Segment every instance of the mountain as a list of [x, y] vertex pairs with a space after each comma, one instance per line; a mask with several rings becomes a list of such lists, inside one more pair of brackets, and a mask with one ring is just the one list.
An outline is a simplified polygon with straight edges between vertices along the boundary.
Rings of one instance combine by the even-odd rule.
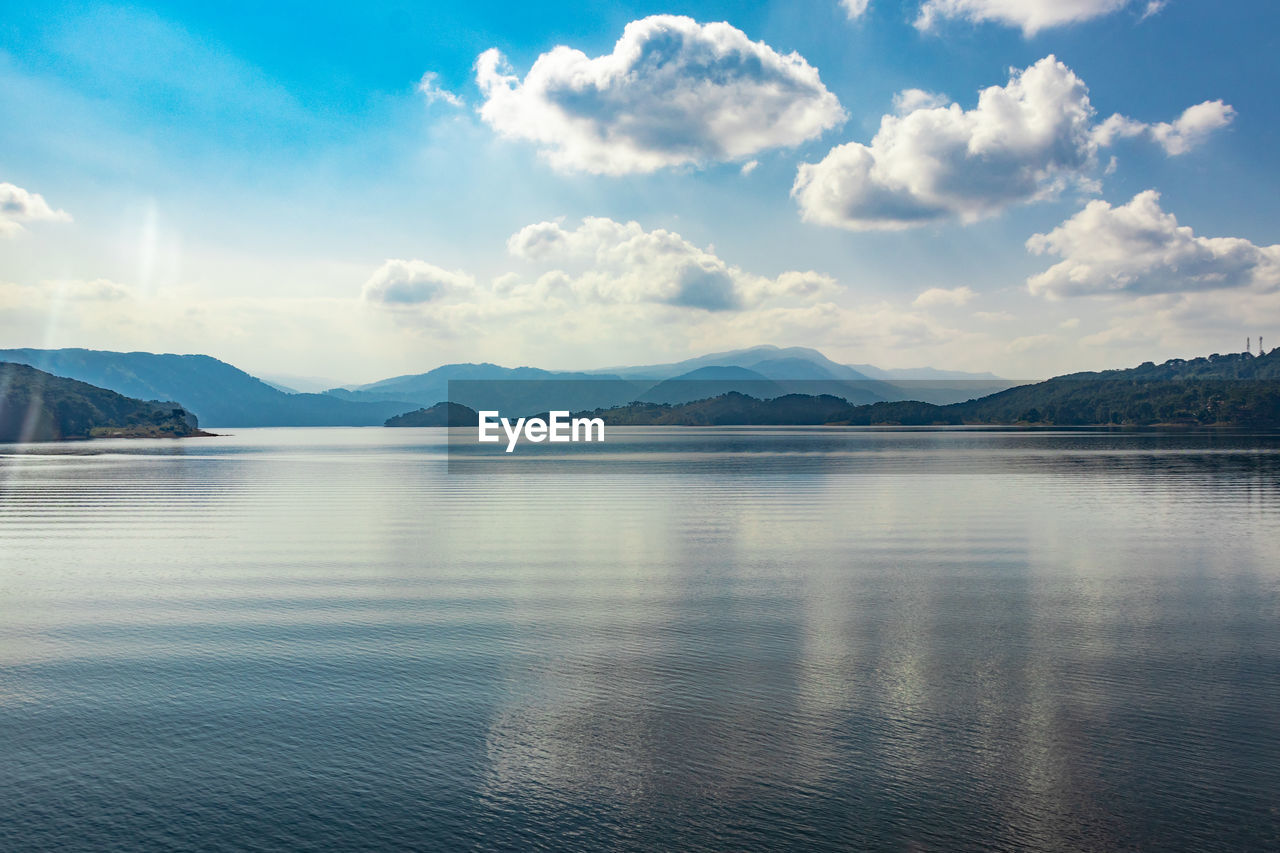
[[385, 427], [475, 427], [478, 422], [478, 411], [453, 402], [441, 402], [433, 406], [395, 416], [385, 422]]
[[673, 425], [696, 426], [735, 425], [815, 425], [837, 422], [851, 410], [845, 399], [828, 395], [785, 395], [764, 401], [735, 391], [711, 398], [677, 405], [658, 403], [635, 402], [623, 407], [574, 414], [577, 417], [600, 417], [608, 425]]
[[920, 400], [941, 404], [964, 401], [1005, 389], [1020, 383], [999, 378], [989, 373], [971, 373], [930, 368], [896, 369], [885, 370], [871, 365], [844, 365], [833, 361], [815, 349], [804, 347], [778, 347], [771, 344], [711, 354], [668, 364], [612, 368], [606, 372], [627, 378], [667, 379], [706, 366], [736, 366], [753, 370], [780, 383], [784, 392], [814, 395], [829, 394], [842, 397], [856, 404], [890, 400]]
[[351, 426], [380, 425], [389, 417], [416, 408], [411, 401], [354, 402], [323, 394], [288, 394], [231, 365], [206, 355], [181, 355], [138, 352], [127, 353], [78, 349], [14, 349], [0, 351], [0, 360], [25, 364], [55, 375], [75, 379], [134, 398], [175, 400], [207, 425], [218, 427], [290, 426]]
[[196, 418], [173, 403], [149, 402], [130, 398], [109, 390], [78, 381], [61, 377], [19, 363], [0, 363], [0, 442], [44, 441], [96, 437], [178, 437], [208, 435], [198, 429]]
[[682, 403], [714, 397], [729, 393], [739, 393], [762, 399], [782, 396], [785, 392], [779, 384], [759, 373], [745, 368], [732, 366], [705, 366], [658, 383], [644, 392], [637, 399], [646, 402], [669, 403]]
[[300, 375], [277, 373], [256, 375], [258, 379], [286, 393], [294, 394], [299, 393], [322, 393], [328, 389], [335, 387], [341, 384], [334, 379]]
[[680, 405], [642, 404], [577, 414], [603, 418], [610, 424], [783, 424], [920, 425], [943, 424], [1131, 425], [1176, 424], [1280, 428], [1280, 352], [1280, 348], [1258, 358], [1248, 354], [1216, 355], [1190, 360], [1174, 359], [1158, 365], [1148, 362], [1135, 368], [1071, 374], [998, 392], [974, 400], [941, 406], [922, 401], [887, 401], [866, 405], [833, 407], [832, 398], [790, 395], [765, 401], [734, 393]]
[[447, 400], [476, 409], [496, 410], [520, 416], [550, 409], [572, 409], [616, 406], [632, 400], [654, 383], [629, 381], [613, 375], [563, 371], [559, 372], [529, 367], [508, 368], [488, 363], [443, 365], [426, 373], [399, 376], [351, 389], [331, 389], [327, 394], [344, 400], [370, 402], [393, 398], [427, 406]]
[[[817, 350], [804, 347], [792, 347], [782, 348], [772, 345], [762, 345], [751, 348], [715, 353], [666, 364], [612, 368], [595, 372], [613, 374], [624, 378], [635, 377], [658, 380], [672, 378], [703, 367], [716, 366], [732, 366], [758, 370], [757, 366], [764, 362], [790, 362], [794, 365], [801, 362], [821, 368], [827, 375], [823, 377], [855, 381], [865, 381], [872, 378], [850, 367], [833, 362]], [[801, 376], [785, 376], [789, 379], [807, 377]]]
[[1002, 378], [988, 372], [975, 373], [969, 372], [939, 369], [931, 367], [905, 368], [881, 368], [868, 364], [852, 364], [851, 368], [871, 378], [889, 381], [916, 381], [920, 380], [931, 381], [1003, 381]]
[[918, 399], [941, 404], [968, 400], [1015, 384], [986, 374], [968, 374], [924, 368], [913, 371], [884, 371], [867, 366], [875, 375], [830, 360], [812, 348], [764, 346], [710, 354], [672, 363], [586, 371], [552, 371], [529, 367], [510, 368], [488, 363], [447, 364], [424, 373], [399, 376], [352, 388], [332, 388], [326, 394], [350, 401], [404, 400], [426, 406], [448, 399], [476, 408], [496, 409], [514, 414], [528, 414], [549, 409], [609, 408], [633, 401], [685, 402], [735, 391], [756, 397], [792, 394], [834, 395], [857, 405], [887, 400]]
[[1280, 348], [1257, 358], [1247, 353], [1209, 356], [1190, 360], [1174, 359], [1159, 365], [1148, 362], [1130, 369], [1068, 374], [1040, 383], [1010, 389], [955, 407], [966, 422], [983, 423], [1006, 422], [1050, 423], [1063, 425], [1180, 423], [1255, 426], [1280, 426]]
[[511, 382], [516, 383], [557, 382], [591, 382], [597, 393], [607, 393], [610, 388], [625, 390], [624, 397], [646, 387], [645, 383], [624, 382], [614, 375], [567, 371], [552, 371], [529, 367], [508, 368], [489, 363], [461, 363], [444, 365], [422, 374], [403, 375], [348, 389], [339, 388], [331, 389], [326, 393], [343, 399], [365, 401], [390, 399], [407, 400], [427, 405], [449, 398], [449, 382], [476, 383]]

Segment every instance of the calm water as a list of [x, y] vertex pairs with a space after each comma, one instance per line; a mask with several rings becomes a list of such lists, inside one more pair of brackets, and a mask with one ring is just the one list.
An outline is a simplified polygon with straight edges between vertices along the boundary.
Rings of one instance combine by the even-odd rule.
[[1152, 433], [738, 429], [610, 431], [607, 451], [559, 461], [535, 454], [446, 466], [439, 430], [242, 430], [220, 439], [0, 447], [0, 850], [259, 849], [761, 849], [1248, 850], [1280, 847], [1280, 437]]

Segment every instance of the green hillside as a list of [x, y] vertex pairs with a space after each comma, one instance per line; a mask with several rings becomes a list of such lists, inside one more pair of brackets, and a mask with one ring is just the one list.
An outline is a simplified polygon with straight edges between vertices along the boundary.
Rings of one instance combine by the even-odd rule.
[[1232, 354], [1145, 364], [1129, 369], [1072, 374], [1017, 387], [969, 401], [942, 406], [917, 401], [882, 402], [854, 407], [835, 397], [790, 395], [764, 401], [740, 394], [729, 394], [681, 405], [638, 404], [588, 413], [612, 424], [673, 424], [688, 425], [779, 424], [920, 425], [943, 424], [1115, 425], [1136, 426], [1166, 424], [1259, 427], [1280, 427], [1280, 348], [1265, 355]]
[[442, 402], [429, 407], [398, 415], [387, 420], [384, 426], [391, 427], [461, 427], [466, 426], [475, 427], [478, 421], [477, 411], [461, 404], [450, 402]]
[[175, 404], [142, 401], [85, 383], [52, 375], [23, 364], [0, 363], [0, 442], [45, 441], [97, 437], [181, 437], [207, 434], [198, 429], [196, 418]]

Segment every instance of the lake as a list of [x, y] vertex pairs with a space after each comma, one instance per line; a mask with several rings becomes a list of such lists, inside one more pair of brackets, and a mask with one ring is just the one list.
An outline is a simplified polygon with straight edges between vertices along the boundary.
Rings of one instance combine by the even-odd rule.
[[615, 428], [589, 453], [447, 461], [442, 430], [236, 429], [221, 438], [0, 446], [0, 847], [6, 850], [791, 849], [1236, 851], [1280, 847], [1280, 436], [1220, 432], [960, 429]]

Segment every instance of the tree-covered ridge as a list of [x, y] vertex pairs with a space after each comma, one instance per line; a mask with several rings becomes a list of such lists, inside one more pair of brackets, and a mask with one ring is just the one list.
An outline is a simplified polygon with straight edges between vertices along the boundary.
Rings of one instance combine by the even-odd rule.
[[196, 418], [175, 404], [138, 400], [82, 382], [52, 375], [23, 364], [0, 363], [0, 442], [43, 441], [97, 437], [180, 437], [206, 434], [198, 429]]
[[1247, 354], [1217, 355], [1189, 360], [1171, 360], [1159, 365], [1148, 363], [1129, 369], [1071, 374], [1007, 390], [970, 401], [942, 406], [919, 402], [884, 402], [853, 407], [840, 398], [790, 395], [764, 401], [739, 394], [729, 394], [681, 405], [634, 403], [627, 406], [584, 413], [616, 425], [848, 424], [852, 425], [1011, 424], [1076, 425], [1142, 425], [1169, 424], [1280, 427], [1280, 352], [1279, 348], [1258, 358]]
[[387, 420], [384, 425], [388, 427], [475, 427], [478, 422], [478, 413], [475, 409], [453, 402], [441, 402], [432, 406], [395, 416]]

